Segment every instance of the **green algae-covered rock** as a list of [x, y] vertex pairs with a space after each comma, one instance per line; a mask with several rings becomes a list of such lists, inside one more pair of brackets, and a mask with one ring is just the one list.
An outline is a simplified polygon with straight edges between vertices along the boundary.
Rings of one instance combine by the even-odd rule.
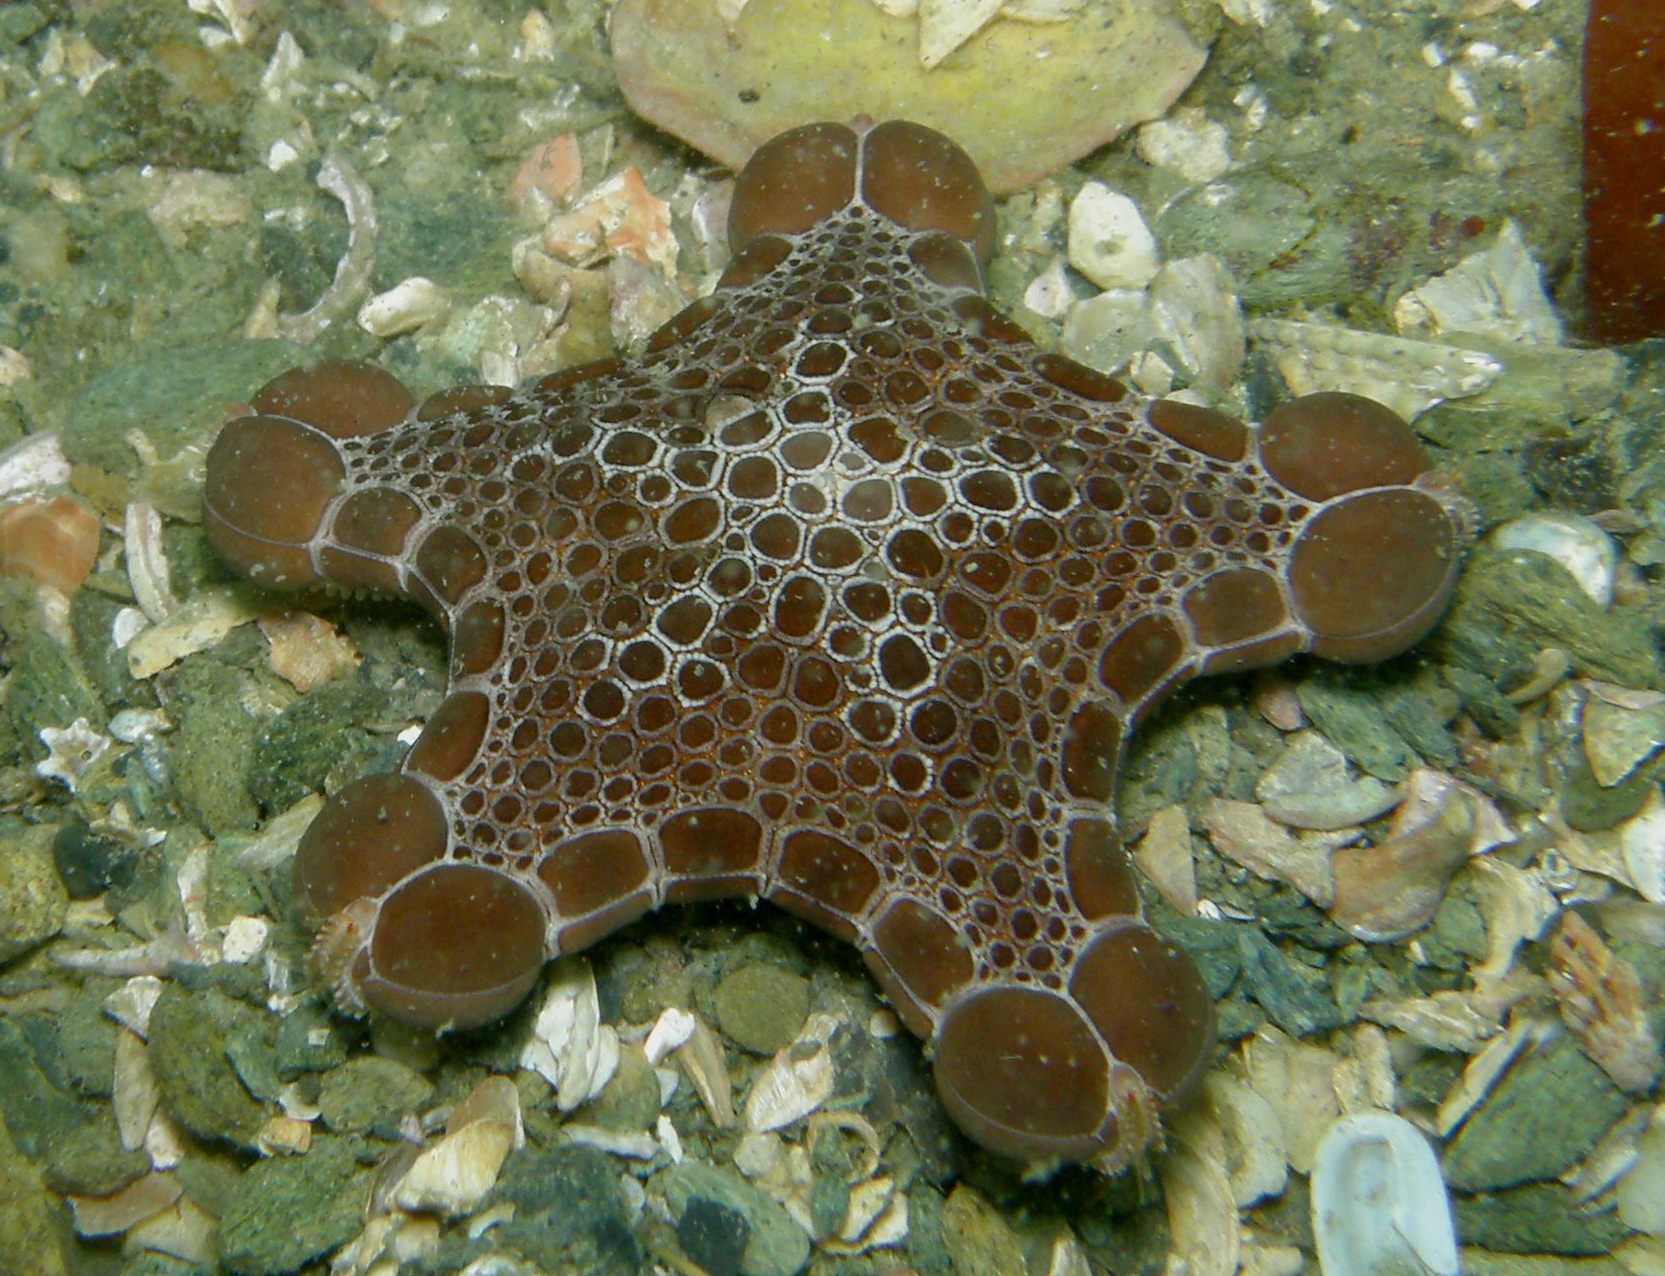
[[1570, 1037], [1563, 1035], [1516, 1062], [1445, 1150], [1442, 1169], [1448, 1185], [1459, 1192], [1498, 1189], [1556, 1176], [1585, 1155], [1604, 1131], [1627, 1110], [1627, 1100], [1599, 1068], [1584, 1055]]
[[715, 1005], [719, 1023], [725, 1035], [746, 1049], [758, 1054], [771, 1054], [792, 1041], [803, 1024], [809, 1008], [809, 989], [807, 981], [792, 972], [762, 963], [749, 963], [724, 976], [715, 991]]
[[220, 1222], [219, 1247], [224, 1265], [236, 1276], [279, 1276], [292, 1272], [350, 1240], [358, 1232], [371, 1171], [355, 1165], [348, 1143], [327, 1137], [317, 1140], [303, 1156], [274, 1158], [257, 1163], [243, 1175]]
[[166, 984], [151, 1013], [148, 1055], [164, 1105], [172, 1118], [198, 1138], [252, 1147], [267, 1114], [263, 1105], [250, 1094], [228, 1052], [232, 1041], [258, 1040], [267, 1030], [266, 1022], [252, 1009], [218, 991], [190, 992], [173, 983]]
[[50, 846], [56, 830], [46, 825], [30, 829], [7, 828], [0, 831], [0, 962], [10, 961], [57, 934], [63, 925], [68, 909], [68, 895], [57, 873]]
[[780, 1204], [730, 1171], [690, 1162], [669, 1167], [655, 1176], [650, 1185], [667, 1200], [683, 1252], [708, 1270], [731, 1270], [746, 1276], [792, 1276], [809, 1262], [809, 1239]]
[[365, 1133], [379, 1122], [395, 1120], [405, 1113], [414, 1113], [428, 1100], [433, 1090], [431, 1083], [417, 1072], [394, 1060], [372, 1055], [352, 1060], [326, 1074], [323, 1080], [318, 1101], [325, 1126], [337, 1133]]
[[1621, 607], [1605, 610], [1589, 598], [1561, 564], [1542, 553], [1505, 550], [1483, 545], [1471, 551], [1457, 585], [1452, 608], [1427, 645], [1431, 655], [1498, 680], [1522, 681], [1534, 657], [1547, 646], [1565, 649], [1576, 673], [1641, 688], [1665, 688], [1665, 672], [1646, 617], [1639, 609]]
[[245, 401], [252, 391], [284, 369], [304, 361], [304, 351], [287, 341], [233, 341], [213, 345], [178, 348], [107, 368], [91, 378], [65, 407], [59, 425], [61, 444], [72, 463], [92, 465], [112, 473], [136, 474], [142, 461], [125, 436], [134, 428], [143, 431], [161, 458], [171, 457], [186, 443], [197, 439], [231, 404]]

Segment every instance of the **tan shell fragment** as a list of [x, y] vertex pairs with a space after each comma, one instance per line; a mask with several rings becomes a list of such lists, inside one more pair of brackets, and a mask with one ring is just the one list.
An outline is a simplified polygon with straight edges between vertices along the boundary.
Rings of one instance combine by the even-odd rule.
[[1198, 902], [1192, 843], [1187, 815], [1182, 805], [1172, 804], [1155, 811], [1149, 820], [1146, 832], [1133, 851], [1133, 857], [1139, 869], [1170, 905], [1185, 916], [1196, 914]]
[[1665, 1236], [1665, 1104], [1654, 1107], [1651, 1121], [1637, 1142], [1635, 1162], [1617, 1185], [1615, 1194], [1620, 1218], [1629, 1226], [1655, 1237]]
[[452, 1110], [444, 1137], [418, 1153], [393, 1189], [392, 1198], [402, 1210], [438, 1212], [454, 1216], [470, 1213], [493, 1187], [507, 1153], [524, 1142], [518, 1091], [506, 1077], [486, 1077]]
[[357, 668], [361, 657], [355, 645], [330, 623], [310, 612], [285, 611], [262, 616], [257, 624], [269, 643], [268, 662], [273, 671], [303, 693], [323, 683], [347, 675]]
[[1166, 0], [1129, 0], [1097, 10], [1090, 20], [1049, 23], [993, 21], [931, 71], [920, 67], [918, 23], [886, 14], [866, 0], [751, 0], [730, 23], [717, 0], [619, 0], [610, 27], [617, 79], [633, 111], [729, 167], [738, 169], [760, 143], [796, 125], [857, 116], [906, 119], [950, 132], [967, 150], [996, 194], [1021, 189], [1167, 109], [1201, 68], [1205, 55]]
[[1332, 1050], [1293, 1040], [1271, 1025], [1263, 1025], [1243, 1047], [1251, 1087], [1274, 1109], [1282, 1128], [1289, 1166], [1302, 1174], [1310, 1173], [1319, 1141], [1341, 1111], [1332, 1080], [1339, 1058]]
[[1390, 837], [1372, 847], [1345, 847], [1337, 850], [1330, 861], [1336, 884], [1335, 897], [1330, 913], [1333, 919], [1355, 937], [1371, 942], [1401, 938], [1422, 928], [1431, 921], [1452, 875], [1470, 855], [1475, 829], [1475, 812], [1472, 798], [1454, 785], [1445, 789], [1427, 822]]
[[1320, 907], [1327, 907], [1335, 900], [1335, 878], [1331, 866], [1331, 851], [1359, 837], [1359, 830], [1352, 829], [1296, 834], [1270, 819], [1260, 806], [1250, 803], [1221, 799], [1205, 803], [1200, 818], [1214, 848], [1227, 858], [1265, 879], [1290, 883]]
[[173, 1175], [152, 1172], [109, 1196], [69, 1196], [76, 1234], [85, 1237], [96, 1237], [120, 1234], [169, 1208], [182, 1194], [183, 1188]]
[[1207, 1076], [1203, 1090], [1220, 1130], [1233, 1200], [1238, 1208], [1247, 1208], [1264, 1199], [1281, 1195], [1287, 1182], [1287, 1154], [1282, 1121], [1268, 1100], [1242, 1081], [1219, 1069]]
[[838, 1023], [833, 1017], [824, 1013], [811, 1014], [798, 1039], [778, 1051], [754, 1082], [745, 1104], [745, 1129], [754, 1132], [764, 1132], [783, 1128], [815, 1111], [831, 1097], [834, 1084], [834, 1064], [828, 1043]]
[[1168, 1270], [1185, 1272], [1192, 1276], [1230, 1276], [1238, 1270], [1240, 1243], [1237, 1209], [1227, 1169], [1225, 1139], [1212, 1113], [1198, 1106], [1183, 1113], [1172, 1123], [1168, 1137], [1170, 1151], [1163, 1159], [1160, 1172], [1169, 1225], [1175, 1244], [1168, 1261]]

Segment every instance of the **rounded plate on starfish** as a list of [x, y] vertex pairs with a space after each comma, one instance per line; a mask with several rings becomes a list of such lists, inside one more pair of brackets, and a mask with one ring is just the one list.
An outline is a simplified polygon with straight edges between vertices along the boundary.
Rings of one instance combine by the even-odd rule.
[[278, 588], [325, 582], [416, 598], [451, 635], [450, 691], [396, 774], [363, 778], [334, 796], [301, 842], [296, 879], [339, 1003], [434, 1027], [482, 1025], [517, 1005], [551, 956], [578, 951], [659, 904], [729, 895], [762, 896], [855, 944], [908, 1027], [930, 1042], [937, 1089], [954, 1120], [980, 1144], [1023, 1161], [1121, 1165], [1157, 1136], [1160, 1110], [1193, 1092], [1213, 1052], [1212, 1003], [1188, 957], [1149, 927], [1113, 819], [1114, 781], [1129, 733], [1156, 701], [1193, 675], [1269, 664], [1298, 652], [1369, 662], [1403, 651], [1434, 625], [1458, 574], [1461, 521], [1406, 424], [1372, 401], [1330, 393], [1286, 403], [1258, 427], [1185, 402], [1140, 399], [1106, 376], [1039, 349], [981, 295], [994, 224], [990, 199], [964, 152], [931, 129], [894, 123], [799, 128], [763, 146], [738, 177], [730, 226], [735, 256], [716, 290], [665, 325], [638, 364], [589, 364], [517, 389], [452, 390], [418, 405], [395, 379], [367, 365], [329, 364], [277, 378], [209, 455], [204, 518], [215, 549], [241, 573]]

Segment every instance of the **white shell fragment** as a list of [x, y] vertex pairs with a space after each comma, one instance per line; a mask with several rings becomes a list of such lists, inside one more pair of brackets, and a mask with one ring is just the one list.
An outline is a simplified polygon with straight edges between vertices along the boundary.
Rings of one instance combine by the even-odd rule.
[[1626, 1225], [1656, 1237], [1665, 1236], [1665, 1103], [1654, 1108], [1650, 1124], [1637, 1142], [1635, 1162], [1617, 1185], [1615, 1194], [1619, 1216]]
[[1590, 519], [1567, 513], [1535, 513], [1520, 516], [1501, 524], [1490, 535], [1491, 544], [1500, 548], [1545, 554], [1559, 562], [1597, 605], [1605, 609], [1612, 605], [1617, 568], [1617, 548], [1612, 538]]
[[783, 1128], [814, 1112], [831, 1097], [834, 1085], [834, 1065], [828, 1043], [839, 1022], [833, 1016], [818, 1012], [810, 1016], [797, 1040], [779, 1050], [754, 1082], [745, 1104], [745, 1129], [759, 1133]]
[[1257, 780], [1256, 795], [1267, 813], [1284, 824], [1303, 829], [1332, 830], [1364, 823], [1390, 810], [1398, 800], [1396, 790], [1371, 776], [1350, 777], [1346, 755], [1317, 731], [1301, 731], [1290, 738], [1281, 757]]
[[42, 779], [56, 779], [74, 793], [81, 781], [97, 764], [114, 744], [111, 738], [93, 728], [85, 717], [78, 717], [68, 728], [42, 727], [37, 734], [48, 750], [48, 757], [35, 764], [34, 770]]
[[1665, 904], [1665, 802], [1656, 788], [1641, 811], [1620, 829], [1620, 846], [1624, 868], [1630, 882], [1636, 891], [1652, 904]]
[[1174, 908], [1184, 915], [1193, 915], [1197, 912], [1198, 895], [1195, 877], [1194, 854], [1187, 815], [1182, 805], [1172, 804], [1161, 808], [1152, 814], [1145, 834], [1133, 852], [1133, 857], [1141, 872]]
[[391, 289], [371, 297], [359, 309], [356, 318], [359, 327], [377, 337], [391, 338], [441, 324], [448, 318], [451, 307], [450, 299], [442, 288], [431, 279], [421, 276], [413, 276], [402, 281]]
[[1136, 137], [1136, 151], [1149, 165], [1174, 171], [1189, 182], [1199, 183], [1212, 181], [1230, 167], [1229, 135], [1223, 124], [1209, 120], [1201, 107], [1181, 107], [1140, 127]]
[[26, 496], [39, 495], [52, 486], [69, 482], [70, 464], [64, 455], [56, 433], [41, 433], [28, 436], [0, 452], [0, 502], [11, 503]]
[[1070, 284], [1063, 257], [1055, 257], [1027, 286], [1022, 296], [1022, 303], [1025, 308], [1045, 318], [1056, 320], [1063, 318], [1076, 301], [1076, 295]]
[[418, 1153], [393, 1190], [393, 1200], [401, 1209], [460, 1215], [471, 1212], [496, 1183], [498, 1172], [509, 1151], [524, 1143], [518, 1092], [508, 1078], [492, 1076], [482, 1081], [452, 1110], [444, 1137]]
[[1478, 395], [1497, 380], [1504, 366], [1499, 358], [1486, 353], [1329, 324], [1261, 318], [1250, 325], [1249, 336], [1269, 353], [1293, 395], [1342, 390], [1373, 398], [1410, 420], [1441, 401]]
[[556, 963], [530, 1038], [522, 1050], [519, 1065], [539, 1074], [556, 1089], [559, 1109], [569, 1112], [600, 1093], [616, 1071], [619, 1063], [619, 1042], [614, 1028], [600, 1023], [599, 1004], [591, 966], [583, 959], [568, 959]]
[[1068, 228], [1068, 255], [1070, 265], [1101, 289], [1145, 287], [1156, 273], [1160, 262], [1157, 244], [1137, 205], [1127, 196], [1095, 181], [1085, 184], [1070, 205]]
[[1448, 1196], [1432, 1149], [1411, 1123], [1389, 1113], [1369, 1112], [1343, 1117], [1333, 1125], [1320, 1144], [1311, 1182], [1312, 1217], [1321, 1271], [1327, 1276], [1389, 1276], [1404, 1272], [1426, 1273], [1430, 1276], [1455, 1276], [1459, 1269]]
[[1392, 307], [1396, 329], [1404, 336], [1426, 336], [1463, 332], [1514, 342], [1559, 345], [1563, 335], [1561, 322], [1543, 288], [1540, 268], [1525, 245], [1518, 224], [1507, 218], [1492, 245], [1463, 259], [1455, 267], [1408, 290]]

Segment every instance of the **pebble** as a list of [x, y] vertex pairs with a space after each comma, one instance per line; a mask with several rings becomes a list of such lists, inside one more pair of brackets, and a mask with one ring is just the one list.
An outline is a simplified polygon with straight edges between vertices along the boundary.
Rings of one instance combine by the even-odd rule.
[[269, 1024], [251, 1008], [216, 990], [190, 992], [173, 983], [166, 984], [151, 1011], [148, 1055], [167, 1114], [193, 1135], [211, 1142], [228, 1141], [244, 1147], [254, 1147], [267, 1114], [263, 1105], [253, 1098], [227, 1052], [232, 1040], [257, 1051], [270, 1033]]
[[1145, 287], [1156, 273], [1160, 264], [1157, 244], [1136, 203], [1127, 196], [1098, 182], [1087, 182], [1071, 203], [1068, 224], [1068, 256], [1070, 265], [1100, 289], [1139, 289]]
[[1444, 1168], [1447, 1183], [1462, 1192], [1493, 1191], [1557, 1176], [1589, 1152], [1603, 1132], [1624, 1113], [1628, 1105], [1623, 1093], [1581, 1052], [1569, 1036], [1558, 1036], [1537, 1050], [1516, 1060], [1487, 1098], [1468, 1119], [1445, 1149]]
[[0, 836], [0, 963], [12, 960], [58, 934], [68, 913], [69, 895], [58, 873], [51, 848], [55, 830], [47, 826], [20, 828], [13, 826]]
[[432, 1095], [433, 1087], [423, 1076], [396, 1060], [375, 1056], [366, 1056], [354, 1059], [325, 1073], [317, 1099], [325, 1127], [338, 1134], [363, 1134], [378, 1124], [396, 1122], [401, 1115], [418, 1111]]
[[771, 965], [753, 963], [742, 966], [726, 975], [715, 989], [715, 1010], [719, 1025], [728, 1038], [755, 1054], [770, 1055], [792, 1041], [802, 1027], [809, 1008], [809, 985], [805, 978]]
[[1026, 1270], [1022, 1247], [1016, 1234], [987, 1198], [971, 1186], [961, 1183], [950, 1194], [942, 1209], [942, 1238], [957, 1276], [1006, 1276]]
[[781, 1205], [730, 1171], [688, 1161], [660, 1172], [649, 1182], [649, 1189], [663, 1196], [686, 1254], [710, 1272], [732, 1272], [744, 1276], [793, 1276], [807, 1264], [810, 1254], [810, 1239]]
[[346, 1141], [320, 1139], [305, 1156], [272, 1158], [255, 1164], [241, 1178], [219, 1223], [218, 1242], [221, 1259], [233, 1276], [285, 1276], [351, 1239], [359, 1231], [368, 1171], [357, 1166]]

